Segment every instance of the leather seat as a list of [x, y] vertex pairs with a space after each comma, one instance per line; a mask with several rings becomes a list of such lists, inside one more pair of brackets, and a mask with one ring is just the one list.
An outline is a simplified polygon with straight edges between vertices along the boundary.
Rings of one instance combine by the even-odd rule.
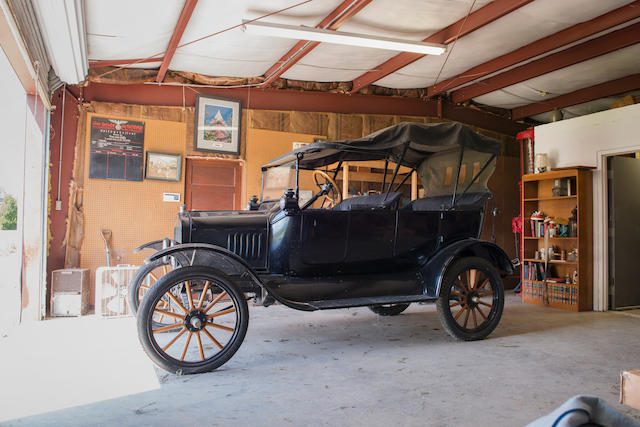
[[377, 210], [396, 209], [403, 193], [397, 192], [391, 192], [386, 195], [383, 194], [353, 197], [343, 200], [341, 203], [332, 208], [332, 210], [343, 211], [348, 211]]
[[[452, 195], [444, 195], [442, 196], [433, 196], [415, 200], [405, 207], [404, 209], [416, 211], [439, 211], [451, 208]], [[455, 208], [458, 210], [478, 210], [484, 208], [491, 194], [487, 192], [483, 192], [479, 193], [469, 193], [456, 197], [456, 201]]]

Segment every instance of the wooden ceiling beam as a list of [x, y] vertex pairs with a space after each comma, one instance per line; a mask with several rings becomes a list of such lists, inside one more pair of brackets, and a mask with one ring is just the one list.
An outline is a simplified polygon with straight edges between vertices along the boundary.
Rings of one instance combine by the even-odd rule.
[[462, 88], [451, 93], [451, 98], [454, 103], [461, 103], [468, 100], [521, 82], [609, 53], [632, 45], [640, 42], [640, 23], [636, 23], [599, 37], [528, 63]]
[[[263, 87], [267, 87], [321, 43], [319, 42], [300, 40], [281, 58], [264, 73], [265, 79], [263, 83]], [[316, 27], [320, 29], [337, 30], [350, 18], [356, 14], [373, 0], [344, 0], [340, 5], [319, 23]]]
[[633, 74], [633, 75], [577, 90], [573, 92], [558, 96], [551, 99], [537, 102], [512, 109], [512, 118], [516, 120], [542, 113], [583, 103], [610, 96], [616, 95], [635, 90], [640, 89], [640, 74]]
[[[424, 39], [423, 42], [428, 43], [448, 44], [452, 42], [457, 38], [462, 37], [533, 1], [534, 0], [494, 0], [494, 1], [473, 12], [468, 16]], [[374, 82], [379, 80], [388, 75], [393, 73], [425, 56], [425, 55], [415, 53], [403, 52], [388, 60], [374, 69], [356, 78], [353, 82], [352, 94], [358, 91]]]
[[[401, 116], [437, 117], [438, 113], [437, 101], [387, 96], [363, 95], [356, 94], [352, 95], [325, 92], [243, 88], [233, 88], [225, 89], [193, 86], [201, 93], [206, 95], [237, 99], [241, 101], [244, 108], [259, 110], [271, 110], [338, 113], [347, 114], [379, 114]], [[185, 102], [189, 106], [195, 105], [195, 91], [188, 90], [183, 92], [183, 86], [149, 84], [127, 85], [92, 83], [82, 88], [85, 101], [98, 101], [148, 105], [183, 106]], [[528, 125], [516, 122], [506, 118], [475, 109], [452, 104], [442, 100], [442, 118], [467, 124], [491, 131], [514, 136], [519, 132], [526, 129]]]
[[162, 82], [164, 78], [185, 29], [197, 4], [198, 0], [186, 0], [185, 4], [183, 8], [164, 56], [164, 57], [156, 78], [156, 82]]
[[640, 17], [640, 0], [633, 2], [588, 21], [582, 22], [531, 43], [506, 54], [469, 69], [458, 75], [445, 80], [427, 88], [427, 96], [432, 97], [488, 75], [564, 46], [634, 19]]
[[159, 57], [155, 58], [131, 59], [102, 60], [97, 60], [89, 61], [89, 67], [91, 68], [111, 66], [126, 66], [136, 64], [146, 63], [161, 62], [163, 61], [163, 57]]

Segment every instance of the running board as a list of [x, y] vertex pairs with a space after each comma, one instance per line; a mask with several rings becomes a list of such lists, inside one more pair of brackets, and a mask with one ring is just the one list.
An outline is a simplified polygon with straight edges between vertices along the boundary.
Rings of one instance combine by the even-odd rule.
[[383, 304], [393, 304], [419, 302], [434, 302], [438, 299], [431, 296], [421, 295], [405, 295], [401, 296], [390, 296], [368, 297], [344, 299], [310, 301], [305, 303], [317, 310], [333, 309], [353, 307], [367, 306]]

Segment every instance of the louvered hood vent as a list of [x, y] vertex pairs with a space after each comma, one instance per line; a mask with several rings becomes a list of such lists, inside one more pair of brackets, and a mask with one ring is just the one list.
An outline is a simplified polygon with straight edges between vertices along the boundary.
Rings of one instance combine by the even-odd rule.
[[263, 246], [264, 244], [264, 239], [262, 233], [248, 232], [243, 233], [239, 232], [229, 233], [227, 237], [227, 249], [232, 252], [247, 260], [258, 259], [262, 257], [264, 250]]

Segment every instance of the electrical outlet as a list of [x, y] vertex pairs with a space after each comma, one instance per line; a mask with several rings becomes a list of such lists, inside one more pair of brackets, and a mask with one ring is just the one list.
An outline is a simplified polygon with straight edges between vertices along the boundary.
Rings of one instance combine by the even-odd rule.
[[60, 200], [56, 200], [55, 208], [58, 212], [59, 211], [62, 209], [62, 201]]

